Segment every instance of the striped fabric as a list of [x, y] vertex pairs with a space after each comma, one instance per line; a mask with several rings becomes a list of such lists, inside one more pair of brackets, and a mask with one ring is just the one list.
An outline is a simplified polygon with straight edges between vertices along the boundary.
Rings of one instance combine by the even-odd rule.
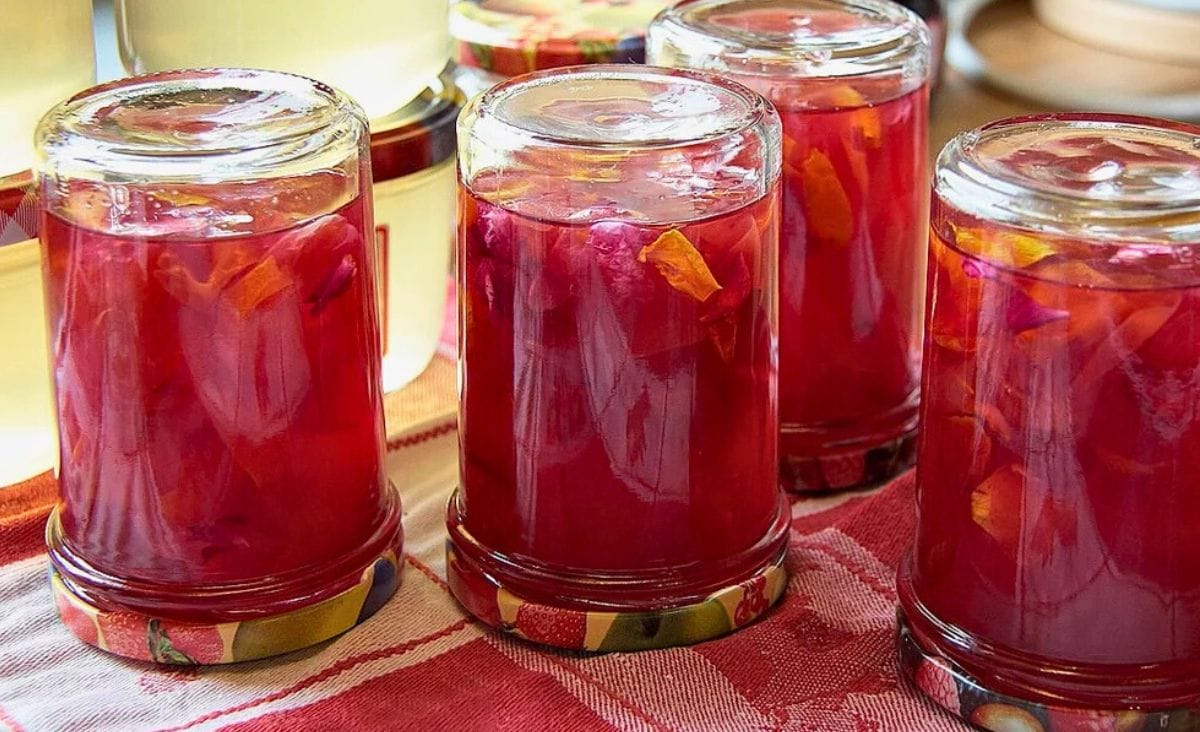
[[205, 669], [166, 670], [110, 657], [75, 640], [56, 620], [47, 585], [41, 531], [55, 488], [48, 477], [0, 493], [0, 730], [299, 730], [303, 729], [630, 730], [789, 730], [854, 732], [966, 729], [907, 688], [898, 677], [893, 649], [894, 568], [912, 534], [913, 487], [910, 475], [877, 492], [802, 500], [794, 504], [789, 594], [765, 619], [735, 635], [692, 647], [630, 654], [594, 655], [548, 651], [484, 629], [464, 615], [446, 589], [442, 551], [444, 503], [457, 478], [453, 363], [440, 355], [419, 380], [389, 399], [389, 472], [403, 494], [407, 535], [403, 581], [397, 596], [369, 622], [322, 646], [272, 660]]

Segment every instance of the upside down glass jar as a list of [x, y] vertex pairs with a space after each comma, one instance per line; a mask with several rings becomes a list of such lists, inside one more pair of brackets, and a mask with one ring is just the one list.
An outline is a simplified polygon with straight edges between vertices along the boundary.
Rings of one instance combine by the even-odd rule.
[[372, 121], [371, 150], [376, 247], [380, 273], [379, 289], [382, 344], [382, 375], [385, 392], [399, 389], [421, 373], [435, 353], [443, 323], [454, 230], [455, 204], [455, 122], [464, 102], [461, 94], [447, 72], [414, 101], [392, 115]]
[[54, 593], [62, 621], [81, 639], [118, 655], [169, 664], [220, 663], [266, 657], [324, 641], [370, 616], [396, 589], [401, 536], [399, 498], [383, 476], [383, 429], [367, 128], [362, 111], [341, 93], [302, 77], [263, 71], [205, 70], [170, 72], [121, 80], [83, 92], [50, 111], [38, 127], [38, 184], [47, 315], [60, 442], [60, 500], [46, 527]]
[[451, 47], [447, 23], [448, 0], [289, 0], [285, 3], [255, 0], [116, 0], [115, 9], [120, 55], [128, 74], [203, 67], [251, 67], [303, 74], [343, 90], [361, 105], [372, 120], [390, 114], [412, 101], [448, 63]]
[[591, 650], [630, 650], [695, 642], [729, 632], [755, 619], [783, 594], [783, 560], [790, 511], [776, 481], [776, 258], [779, 121], [767, 101], [743, 86], [713, 77], [633, 65], [602, 65], [541, 72], [502, 83], [469, 103], [459, 121], [460, 487], [448, 503], [448, 575], [451, 589], [465, 607], [484, 622], [540, 643]]
[[548, 3], [543, 0], [458, 0], [450, 8], [450, 32], [457, 46], [456, 59], [461, 68], [459, 83], [469, 97], [506, 78], [534, 71], [581, 64], [622, 63], [643, 63], [645, 58], [645, 33], [650, 20], [672, 0], [558, 0]]
[[934, 184], [920, 443], [917, 469], [918, 523], [915, 548], [900, 572], [901, 622], [899, 640], [904, 670], [935, 701], [983, 728], [995, 730], [1193, 730], [1200, 715], [1200, 536], [1195, 527], [1200, 501], [1200, 256], [1200, 128], [1153, 119], [1062, 113], [1000, 121], [952, 139], [937, 161]]
[[920, 347], [922, 274], [927, 206], [925, 176], [929, 51], [928, 30], [918, 16], [889, 0], [689, 0], [659, 15], [649, 29], [648, 50], [650, 63], [720, 72], [758, 91], [775, 103], [783, 122], [782, 224], [780, 246], [780, 468], [783, 485], [795, 491], [850, 488], [884, 481], [912, 463], [917, 412]]

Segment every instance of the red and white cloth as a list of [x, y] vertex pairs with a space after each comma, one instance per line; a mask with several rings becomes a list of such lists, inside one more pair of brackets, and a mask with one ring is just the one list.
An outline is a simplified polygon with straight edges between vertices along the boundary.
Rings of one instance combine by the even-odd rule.
[[303, 729], [644, 730], [801, 730], [813, 732], [934, 731], [966, 729], [905, 685], [898, 676], [893, 644], [896, 597], [893, 572], [913, 533], [913, 483], [909, 475], [876, 492], [803, 499], [794, 503], [787, 597], [761, 621], [733, 635], [691, 647], [626, 654], [595, 655], [549, 651], [483, 628], [457, 607], [444, 582], [444, 503], [457, 478], [453, 364], [440, 355], [419, 380], [388, 399], [389, 472], [403, 495], [407, 538], [404, 575], [399, 593], [370, 621], [323, 645], [275, 659], [223, 667], [169, 670], [111, 657], [76, 640], [57, 620], [48, 589], [42, 532], [55, 487], [48, 477], [0, 492], [0, 730], [299, 730]]

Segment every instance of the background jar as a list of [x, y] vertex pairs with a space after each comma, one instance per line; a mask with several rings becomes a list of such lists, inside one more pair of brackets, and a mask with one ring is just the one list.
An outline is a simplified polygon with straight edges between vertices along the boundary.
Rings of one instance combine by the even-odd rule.
[[48, 359], [39, 248], [37, 241], [37, 205], [30, 174], [23, 173], [0, 179], [0, 324], [0, 351], [6, 355], [0, 361], [0, 457], [0, 488], [9, 487], [49, 471], [55, 466], [56, 444]]
[[115, 0], [116, 22], [122, 61], [129, 74], [184, 68], [233, 67], [260, 68], [302, 74], [340, 88], [356, 100], [372, 119], [393, 113], [414, 99], [439, 73], [449, 60], [450, 46], [446, 18], [448, 0], [356, 0], [334, 3], [324, 0], [290, 0], [286, 3], [233, 0]]
[[170, 72], [118, 81], [83, 92], [49, 112], [38, 129], [38, 184], [47, 309], [60, 440], [60, 503], [47, 526], [53, 584], [63, 620], [79, 637], [114, 653], [166, 663], [218, 663], [271, 655], [325, 640], [372, 613], [394, 590], [400, 541], [399, 500], [382, 475], [383, 429], [367, 128], [361, 110], [340, 92], [302, 77], [265, 71], [207, 70]]
[[462, 484], [448, 506], [448, 576], [456, 598], [483, 621], [540, 642], [566, 647], [614, 650], [684, 644], [723, 634], [755, 618], [781, 595], [788, 512], [775, 471], [775, 245], [777, 233], [778, 117], [763, 98], [743, 86], [713, 77], [633, 65], [600, 65], [535, 73], [502, 83], [470, 102], [459, 121], [460, 456]]
[[0, 130], [0, 324], [0, 394], [0, 490], [53, 469], [56, 449], [42, 297], [40, 257], [37, 241], [37, 207], [29, 169], [33, 161], [33, 131], [42, 113], [63, 98], [95, 83], [95, 66], [92, 31], [92, 3], [88, 0], [56, 0], [33, 4], [22, 0], [0, 0]]
[[718, 72], [746, 84], [774, 102], [783, 121], [783, 192], [780, 252], [780, 363], [781, 473], [784, 485], [794, 490], [851, 488], [884, 480], [911, 464], [918, 398], [922, 269], [927, 211], [925, 179], [929, 53], [928, 28], [915, 14], [888, 0], [693, 0], [676, 5], [656, 18], [647, 36], [650, 63]]
[[457, 0], [450, 7], [450, 31], [455, 43], [459, 85], [469, 97], [506, 78], [534, 71], [583, 64], [618, 63], [643, 63], [645, 58], [645, 31], [654, 15], [670, 4], [670, 0], [568, 0], [547, 5], [537, 0]]
[[385, 392], [398, 389], [420, 374], [434, 355], [444, 321], [454, 226], [455, 175], [455, 123], [464, 101], [448, 72], [402, 110], [372, 123], [371, 148], [376, 241], [380, 271], [380, 308], [383, 343], [383, 381]]
[[998, 121], [953, 139], [936, 162], [929, 262], [929, 288], [918, 467], [918, 527], [915, 548], [900, 575], [905, 670], [934, 698], [983, 727], [1001, 729], [997, 714], [1051, 719], [1054, 728], [1164, 729], [1191, 725], [1200, 688], [1200, 538], [1193, 528], [1200, 503], [1194, 482], [1200, 446], [1200, 208], [1200, 128], [1150, 119], [1062, 113]]

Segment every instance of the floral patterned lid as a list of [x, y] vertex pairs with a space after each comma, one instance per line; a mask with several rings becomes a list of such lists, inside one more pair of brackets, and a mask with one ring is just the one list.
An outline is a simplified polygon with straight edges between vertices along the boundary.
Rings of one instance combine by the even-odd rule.
[[451, 33], [458, 43], [458, 63], [511, 77], [536, 70], [588, 63], [640, 63], [644, 61], [646, 28], [657, 13], [671, 4], [671, 0], [459, 0], [450, 10]]

